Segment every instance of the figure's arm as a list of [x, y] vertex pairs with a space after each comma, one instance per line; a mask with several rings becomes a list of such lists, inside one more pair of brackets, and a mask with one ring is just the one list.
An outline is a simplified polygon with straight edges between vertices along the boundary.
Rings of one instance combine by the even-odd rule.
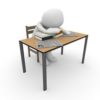
[[38, 23], [37, 25], [37, 29], [42, 32], [45, 33], [46, 33], [46, 29], [40, 24], [42, 23]]
[[60, 32], [62, 30], [59, 28], [51, 28], [47, 29], [46, 33], [51, 34], [56, 34]]
[[39, 23], [37, 25], [37, 29], [42, 32], [48, 34], [55, 34], [60, 32], [62, 30], [59, 28], [50, 28], [46, 29], [41, 25], [43, 24]]

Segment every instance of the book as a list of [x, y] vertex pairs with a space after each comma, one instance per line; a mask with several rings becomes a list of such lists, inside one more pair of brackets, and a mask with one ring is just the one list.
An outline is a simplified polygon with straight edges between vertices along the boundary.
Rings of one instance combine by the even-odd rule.
[[53, 37], [56, 38], [62, 36], [64, 34], [61, 32], [59, 33], [58, 33]]
[[54, 37], [51, 35], [39, 32], [38, 31], [35, 35], [35, 38], [39, 39], [37, 40], [42, 40], [42, 41], [46, 40], [51, 39]]
[[56, 40], [48, 40], [44, 41], [38, 41], [36, 45], [37, 48], [49, 48], [58, 46], [62, 46], [62, 43], [60, 41]]

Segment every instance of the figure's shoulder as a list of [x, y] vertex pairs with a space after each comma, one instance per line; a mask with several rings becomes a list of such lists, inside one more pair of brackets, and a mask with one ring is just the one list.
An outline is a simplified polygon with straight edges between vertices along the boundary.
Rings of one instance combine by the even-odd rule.
[[42, 22], [38, 22], [36, 26], [39, 27], [43, 27], [41, 23]]

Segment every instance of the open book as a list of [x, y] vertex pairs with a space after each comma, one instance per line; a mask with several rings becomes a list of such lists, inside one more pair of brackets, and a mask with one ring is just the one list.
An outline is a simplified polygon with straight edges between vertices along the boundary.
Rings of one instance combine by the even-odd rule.
[[36, 45], [37, 48], [49, 48], [53, 47], [62, 46], [62, 43], [60, 41], [56, 40], [47, 40], [43, 41], [38, 41]]

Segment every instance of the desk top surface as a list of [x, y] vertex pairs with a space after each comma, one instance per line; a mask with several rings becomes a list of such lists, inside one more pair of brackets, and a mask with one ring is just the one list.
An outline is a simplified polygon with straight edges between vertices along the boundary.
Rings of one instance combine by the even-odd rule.
[[[20, 42], [22, 42], [24, 44], [33, 48], [36, 50], [38, 50], [40, 52], [45, 53], [53, 50], [58, 48], [60, 47], [56, 47], [44, 48], [37, 48], [36, 45], [38, 40], [34, 37], [26, 39], [20, 40]], [[81, 33], [77, 33], [72, 36], [69, 36], [54, 38], [59, 41], [60, 41], [63, 46], [78, 40], [83, 38], [87, 36], [86, 34]], [[51, 40], [52, 40], [52, 39], [51, 38]]]

